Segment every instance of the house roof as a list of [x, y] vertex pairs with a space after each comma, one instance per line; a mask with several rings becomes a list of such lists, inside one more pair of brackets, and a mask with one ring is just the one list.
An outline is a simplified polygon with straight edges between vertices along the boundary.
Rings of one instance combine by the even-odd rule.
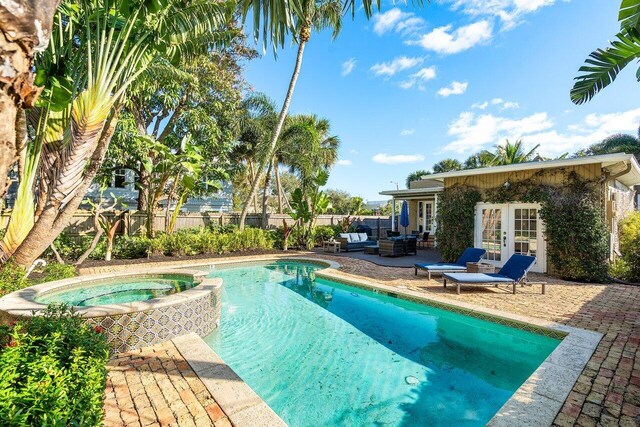
[[387, 195], [397, 197], [407, 197], [424, 195], [431, 194], [436, 194], [442, 192], [445, 186], [439, 186], [441, 187], [421, 188], [383, 191], [378, 194]]
[[[598, 155], [556, 160], [538, 161], [508, 165], [497, 166], [448, 172], [436, 174], [427, 175], [421, 178], [425, 179], [442, 181], [446, 178], [450, 178], [519, 171], [541, 169], [555, 168], [593, 164], [602, 164], [602, 168], [613, 168], [621, 165], [620, 169], [611, 172], [615, 174], [630, 165], [630, 170], [616, 179], [629, 187], [640, 184], [640, 165], [635, 157], [631, 154], [619, 153], [614, 154]], [[392, 192], [383, 192], [379, 194], [387, 194], [391, 195]]]

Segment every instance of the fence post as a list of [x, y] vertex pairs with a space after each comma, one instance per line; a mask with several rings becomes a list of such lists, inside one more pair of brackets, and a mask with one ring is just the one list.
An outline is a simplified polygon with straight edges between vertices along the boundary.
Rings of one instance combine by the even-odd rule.
[[377, 238], [380, 239], [381, 225], [381, 219], [379, 216], [377, 219]]
[[124, 234], [128, 236], [131, 236], [130, 229], [130, 211], [126, 210], [123, 215]]

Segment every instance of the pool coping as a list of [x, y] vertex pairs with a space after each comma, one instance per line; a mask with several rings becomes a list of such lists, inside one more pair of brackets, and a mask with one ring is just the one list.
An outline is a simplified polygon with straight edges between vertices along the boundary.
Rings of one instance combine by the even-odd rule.
[[171, 339], [182, 356], [188, 363], [234, 426], [239, 427], [247, 426], [280, 427], [288, 426], [259, 395], [239, 377], [231, 367], [224, 362], [216, 352], [212, 349], [194, 332]]

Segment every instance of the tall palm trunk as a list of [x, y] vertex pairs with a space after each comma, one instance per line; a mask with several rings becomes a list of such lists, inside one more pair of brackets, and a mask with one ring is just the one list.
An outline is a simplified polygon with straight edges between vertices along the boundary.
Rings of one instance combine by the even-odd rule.
[[286, 118], [297, 80], [300, 72], [304, 50], [310, 34], [310, 27], [302, 27], [299, 45], [297, 53], [296, 61], [285, 99], [275, 128], [273, 134], [267, 154], [261, 162], [260, 166], [254, 179], [252, 185], [250, 192], [244, 203], [239, 222], [239, 229], [244, 229], [249, 206], [251, 200], [254, 196], [262, 179], [267, 162], [270, 162], [274, 154], [275, 149]]
[[60, 0], [16, 0], [14, 1], [0, 2], [0, 199], [4, 196], [10, 183], [8, 176], [10, 170], [19, 158], [21, 148], [16, 138], [16, 122], [19, 118], [21, 108], [32, 108], [42, 89], [34, 86], [33, 59], [36, 52], [44, 50], [48, 46], [54, 15]]
[[261, 225], [263, 229], [267, 229], [267, 215], [268, 195], [271, 177], [273, 162], [270, 162], [268, 170], [265, 179], [263, 190], [262, 210]]
[[278, 212], [279, 214], [283, 214], [283, 202], [282, 193], [283, 193], [281, 185], [279, 170], [278, 164], [278, 160], [274, 158], [274, 172], [275, 176], [277, 193], [278, 207]]
[[[255, 172], [254, 170], [253, 163], [250, 159], [249, 162], [249, 181], [250, 185], [252, 183], [255, 176]], [[256, 213], [257, 211], [258, 205], [257, 198], [257, 194], [254, 194], [252, 198], [253, 206], [253, 212]]]

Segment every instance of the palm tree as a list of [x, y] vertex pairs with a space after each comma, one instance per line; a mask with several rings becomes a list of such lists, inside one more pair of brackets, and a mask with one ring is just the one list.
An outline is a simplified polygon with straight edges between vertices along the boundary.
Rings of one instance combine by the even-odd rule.
[[[148, 8], [125, 1], [87, 0], [78, 2], [67, 0], [59, 9], [48, 50], [37, 61], [45, 87], [42, 106], [34, 123], [44, 123], [43, 134], [41, 148], [25, 151], [37, 160], [40, 179], [36, 220], [26, 233], [19, 236], [14, 234], [3, 241], [0, 259], [5, 260], [10, 255], [19, 265], [29, 266], [68, 224], [96, 175], [107, 149], [129, 86], [161, 57], [171, 61], [185, 60], [216, 46], [226, 37], [214, 30], [227, 22], [233, 11], [232, 3], [220, 3], [210, 0], [191, 2], [176, 0], [165, 2], [159, 9], [155, 6]], [[35, 214], [28, 200], [24, 200], [12, 214], [12, 221], [32, 223]], [[33, 193], [25, 192], [25, 198], [33, 197]]]
[[462, 165], [459, 160], [448, 158], [450, 159], [445, 159], [435, 164], [433, 168], [434, 173], [440, 173], [453, 171], [457, 171], [462, 169]]
[[538, 144], [529, 151], [525, 153], [522, 139], [512, 143], [507, 139], [504, 145], [495, 146], [497, 151], [494, 162], [494, 165], [505, 165], [521, 163], [531, 161], [537, 149], [540, 145]]
[[[244, 7], [245, 15], [250, 7], [254, 7], [254, 28], [258, 37], [261, 21], [259, 20], [264, 19], [263, 29], [265, 36], [269, 27], [270, 37], [274, 45], [284, 43], [285, 36], [288, 31], [292, 31], [298, 44], [297, 57], [284, 102], [278, 117], [265, 158], [259, 168], [246, 199], [241, 214], [239, 224], [240, 229], [244, 229], [249, 204], [263, 178], [265, 166], [272, 161], [278, 140], [282, 131], [300, 71], [305, 47], [309, 40], [313, 29], [319, 32], [327, 28], [332, 28], [334, 39], [338, 34], [341, 28], [343, 6], [340, 0], [330, 0], [319, 2], [312, 0], [300, 0], [292, 2], [290, 7], [287, 2], [266, 2], [261, 4], [248, 0], [244, 0]], [[262, 7], [262, 18], [260, 12], [260, 7]]]
[[430, 171], [422, 170], [418, 170], [409, 174], [406, 179], [406, 187], [410, 189], [410, 183], [414, 181], [418, 181], [422, 179], [423, 176], [431, 174], [431, 172]]
[[282, 133], [283, 149], [289, 153], [284, 162], [289, 166], [291, 171], [297, 173], [302, 186], [306, 186], [316, 178], [318, 168], [329, 170], [337, 160], [340, 141], [339, 137], [331, 134], [330, 120], [313, 115], [297, 115], [291, 117], [286, 130]]
[[489, 167], [494, 165], [496, 158], [496, 154], [491, 152], [487, 150], [483, 150], [471, 156], [465, 161], [464, 165], [464, 169], [473, 169], [485, 167]]
[[586, 151], [585, 155], [593, 155], [617, 153], [624, 152], [630, 154], [634, 154], [640, 160], [640, 131], [638, 136], [623, 134], [617, 134], [607, 137], [601, 142], [590, 146]]
[[[598, 49], [592, 52], [586, 62], [579, 70], [583, 74], [575, 78], [576, 81], [570, 93], [571, 99], [575, 104], [581, 104], [590, 100], [597, 93], [612, 83], [622, 69], [635, 60], [640, 59], [640, 0], [622, 0], [618, 17], [621, 27], [620, 31], [615, 36], [616, 40], [612, 41], [610, 46], [604, 49]], [[640, 68], [637, 73], [640, 77]]]
[[53, 24], [54, 15], [60, 0], [15, 0], [0, 6], [0, 34], [0, 61], [3, 65], [2, 82], [0, 93], [0, 199], [4, 196], [9, 185], [9, 171], [18, 160], [24, 148], [24, 130], [26, 126], [24, 110], [34, 106], [40, 94], [39, 84], [36, 84], [33, 64], [35, 55], [47, 48]]

